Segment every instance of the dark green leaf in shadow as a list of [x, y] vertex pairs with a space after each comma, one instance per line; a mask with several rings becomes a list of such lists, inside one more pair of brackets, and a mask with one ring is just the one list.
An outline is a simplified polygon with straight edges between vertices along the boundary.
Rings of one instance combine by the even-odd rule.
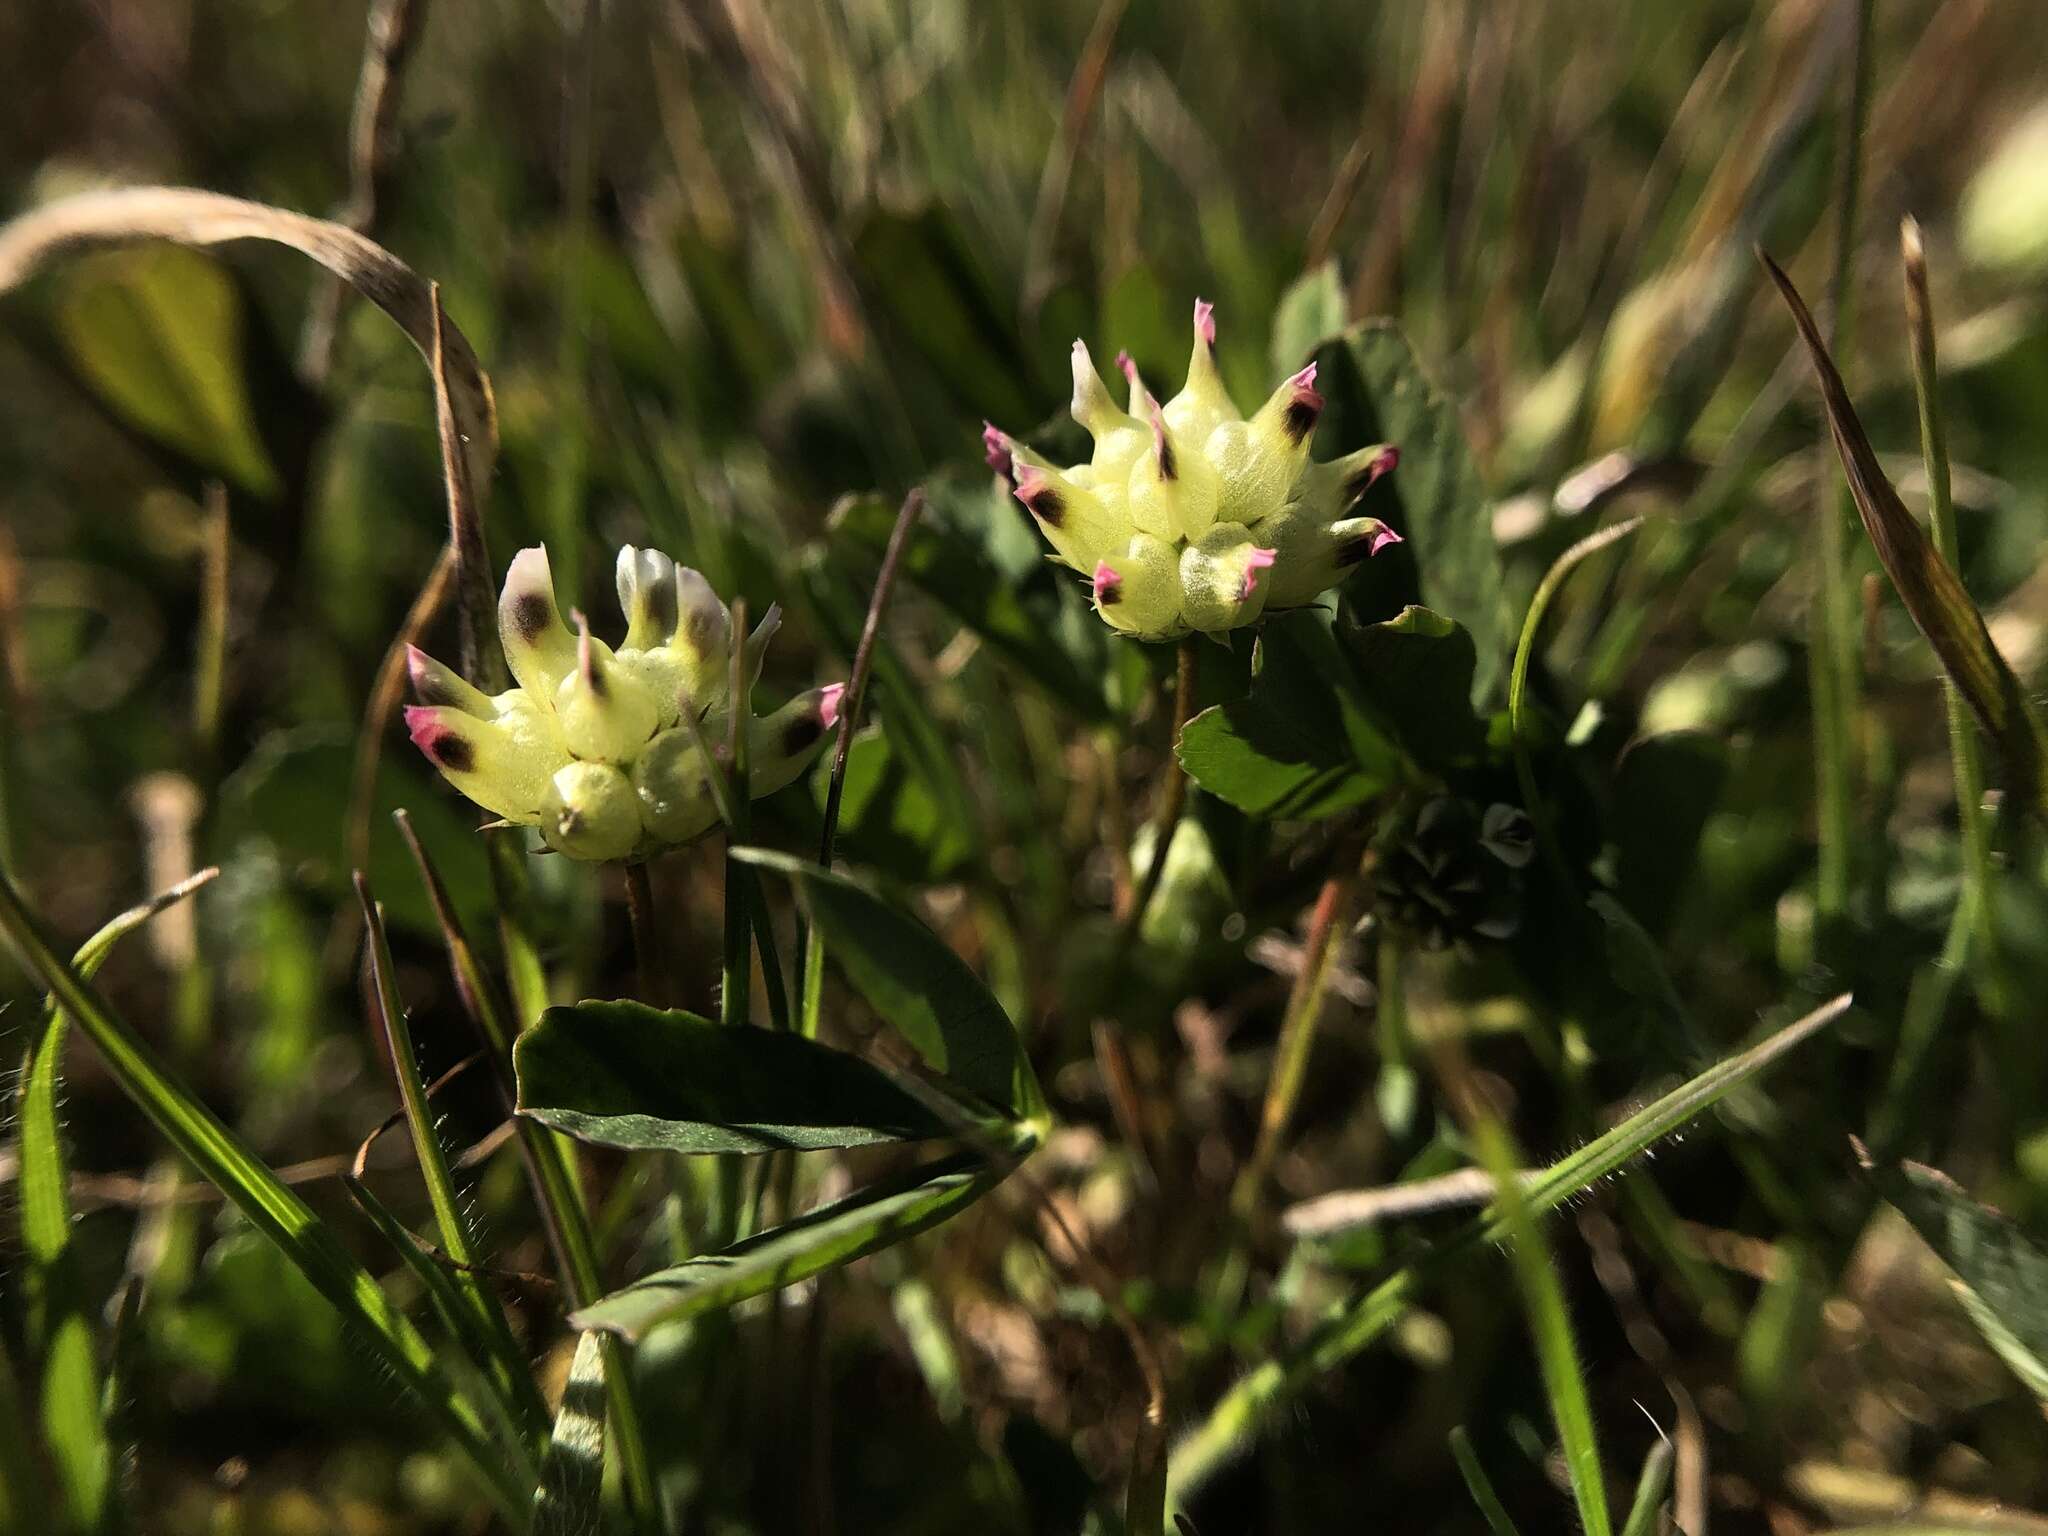
[[1043, 1100], [1015, 1028], [997, 1000], [957, 955], [921, 923], [844, 877], [787, 855], [756, 848], [736, 849], [734, 858], [783, 874], [793, 882], [804, 909], [857, 990], [885, 1021], [900, 1031], [936, 1073], [1011, 1119], [1030, 1119], [1043, 1112]]
[[1205, 790], [1249, 813], [1288, 819], [1312, 819], [1338, 813], [1410, 778], [1439, 772], [1475, 755], [1484, 745], [1484, 727], [1468, 703], [1476, 653], [1465, 629], [1431, 610], [1410, 605], [1392, 620], [1350, 629], [1333, 625], [1327, 609], [1312, 607], [1270, 619], [1260, 633], [1251, 690], [1245, 698], [1202, 712], [1184, 729], [1179, 742], [1180, 763]]
[[842, 1147], [944, 1136], [951, 1127], [865, 1060], [800, 1036], [752, 1028], [730, 1028], [687, 1012], [658, 1010], [630, 1000], [586, 1002], [551, 1008], [514, 1043], [519, 1112], [586, 1141], [617, 1147], [692, 1153], [745, 1153]]
[[637, 1340], [656, 1326], [716, 1311], [889, 1247], [931, 1227], [976, 1200], [1001, 1180], [1005, 1172], [972, 1153], [911, 1170], [716, 1253], [703, 1255], [637, 1281], [578, 1311], [570, 1321], [579, 1328], [607, 1330]]
[[1904, 1161], [1892, 1167], [1867, 1168], [1882, 1196], [1900, 1211], [1957, 1276], [1957, 1297], [1992, 1349], [2039, 1399], [2048, 1404], [2048, 1247], [2027, 1234], [2002, 1213], [1976, 1202], [1953, 1180], [1934, 1168]]
[[[1317, 348], [1318, 384], [1327, 401], [1317, 441], [1343, 451], [1381, 440], [1397, 446], [1401, 462], [1361, 508], [1393, 524], [1405, 541], [1365, 565], [1343, 589], [1356, 611], [1385, 613], [1416, 600], [1464, 625], [1477, 651], [1471, 693], [1475, 702], [1492, 698], [1502, 681], [1505, 651], [1500, 560], [1492, 532], [1492, 507], [1453, 403], [1428, 380], [1403, 332], [1381, 319], [1361, 324]], [[1386, 491], [1398, 505], [1372, 501]]]

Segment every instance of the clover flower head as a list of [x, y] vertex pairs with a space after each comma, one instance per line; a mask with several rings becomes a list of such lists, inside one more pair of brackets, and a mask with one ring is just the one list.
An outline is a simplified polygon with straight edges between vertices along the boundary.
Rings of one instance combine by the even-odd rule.
[[1309, 445], [1324, 406], [1313, 363], [1284, 381], [1259, 410], [1246, 419], [1229, 398], [1214, 363], [1214, 306], [1195, 302], [1193, 348], [1184, 389], [1163, 405], [1149, 392], [1128, 354], [1116, 360], [1129, 385], [1128, 409], [1118, 407], [1081, 341], [1074, 342], [1072, 415], [1095, 439], [1091, 460], [1061, 469], [990, 424], [983, 433], [988, 461], [1034, 518], [1058, 560], [1086, 576], [1096, 608], [1110, 626], [1135, 638], [1162, 639], [1228, 630], [1256, 622], [1265, 612], [1304, 605], [1400, 536], [1376, 518], [1348, 515], [1366, 491], [1399, 460], [1395, 447], [1375, 444], [1326, 463], [1312, 460]]
[[[712, 827], [718, 814], [698, 739], [723, 747], [734, 707], [744, 707], [748, 733], [748, 794], [757, 799], [791, 783], [813, 758], [839, 715], [842, 684], [807, 691], [767, 717], [753, 716], [750, 700], [766, 648], [782, 619], [774, 606], [744, 641], [733, 633], [732, 614], [703, 577], [659, 552], [625, 546], [617, 559], [617, 588], [628, 629], [616, 650], [593, 636], [583, 614], [573, 611], [574, 632], [562, 623], [545, 548], [523, 549], [509, 567], [498, 611], [501, 644], [516, 686], [492, 698], [415, 647], [409, 649], [410, 676], [419, 703], [405, 710], [410, 737], [448, 781], [479, 805], [512, 823], [535, 826], [551, 849], [584, 860], [624, 859], [690, 841]], [[742, 644], [742, 699], [731, 697], [733, 645]]]

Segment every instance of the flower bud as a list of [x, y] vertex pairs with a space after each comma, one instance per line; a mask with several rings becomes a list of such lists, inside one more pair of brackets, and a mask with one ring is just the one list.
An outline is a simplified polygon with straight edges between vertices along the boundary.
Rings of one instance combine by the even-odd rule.
[[619, 768], [605, 763], [574, 761], [558, 769], [551, 779], [542, 806], [540, 825], [544, 841], [557, 851], [579, 859], [597, 861], [623, 858], [633, 852], [641, 837], [640, 803], [629, 780]]

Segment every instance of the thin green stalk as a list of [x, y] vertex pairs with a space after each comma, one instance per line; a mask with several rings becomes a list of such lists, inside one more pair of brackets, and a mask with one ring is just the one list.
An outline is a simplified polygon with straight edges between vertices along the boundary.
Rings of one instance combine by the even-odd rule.
[[456, 1388], [431, 1346], [314, 1212], [222, 1120], [177, 1081], [144, 1042], [44, 940], [25, 902], [9, 881], [0, 878], [0, 925], [26, 963], [99, 1050], [109, 1073], [173, 1146], [291, 1261], [343, 1316], [356, 1324], [392, 1374], [418, 1397], [474, 1468], [510, 1526], [523, 1532], [529, 1523], [529, 1493], [474, 1407]]
[[[587, 1216], [571, 1141], [519, 1116], [535, 1180], [537, 1202], [550, 1225], [572, 1303], [577, 1309], [594, 1303], [604, 1292], [602, 1272]], [[486, 834], [513, 1020], [536, 1021], [549, 1005], [547, 981], [528, 922], [523, 853], [516, 830], [506, 829]], [[627, 1505], [636, 1531], [658, 1531], [660, 1504], [632, 1382], [630, 1356], [617, 1338], [607, 1338], [602, 1346], [612, 1442], [617, 1451]], [[470, 971], [478, 981], [469, 991], [476, 1018], [502, 1071], [509, 1080], [512, 1032], [494, 1011], [493, 995], [470, 955]], [[447, 933], [454, 918], [443, 897], [436, 904]], [[431, 892], [439, 883], [418, 853]]]
[[745, 898], [744, 873], [736, 868], [729, 851], [750, 841], [750, 798], [748, 793], [750, 704], [746, 694], [745, 636], [747, 629], [747, 608], [743, 597], [732, 604], [728, 736], [725, 753], [726, 773], [731, 789], [725, 860], [724, 945], [720, 1001], [720, 1021], [728, 1025], [746, 1024], [750, 1015], [752, 958], [750, 910]]
[[1509, 1238], [1509, 1255], [1521, 1297], [1585, 1536], [1612, 1536], [1612, 1519], [1586, 1382], [1558, 1270], [1533, 1208], [1523, 1197], [1522, 1158], [1509, 1132], [1474, 1087], [1461, 1063], [1451, 1091], [1463, 1104], [1463, 1112], [1484, 1166], [1493, 1175], [1500, 1221]]
[[1568, 893], [1577, 887], [1559, 848], [1546, 804], [1539, 793], [1530, 756], [1525, 714], [1527, 678], [1541, 624], [1554, 597], [1568, 575], [1587, 558], [1641, 528], [1645, 518], [1638, 516], [1616, 522], [1577, 541], [1559, 556], [1542, 578], [1527, 608], [1512, 662], [1508, 700], [1510, 728], [1515, 768], [1525, 808], [1535, 825], [1548, 862]]
[[1660, 1439], [1651, 1449], [1644, 1461], [1622, 1536], [1650, 1536], [1657, 1529], [1658, 1515], [1670, 1485], [1675, 1450], [1669, 1439]]
[[1371, 852], [1354, 864], [1346, 854], [1341, 866], [1326, 879], [1313, 910], [1297, 973], [1283, 1017], [1275, 1065], [1269, 1083], [1254, 1148], [1233, 1187], [1230, 1206], [1233, 1222], [1241, 1231], [1247, 1228], [1299, 1098], [1331, 975], [1357, 911], [1361, 886], [1371, 867]]
[[1495, 1536], [1519, 1536], [1518, 1528], [1501, 1502], [1491, 1481], [1476, 1453], [1463, 1425], [1451, 1429], [1449, 1441], [1453, 1457], [1479, 1510]]
[[[1819, 585], [1811, 616], [1809, 667], [1814, 713], [1818, 855], [1815, 914], [1824, 927], [1832, 927], [1848, 914], [1855, 862], [1855, 728], [1860, 690], [1855, 594], [1850, 565], [1849, 521], [1853, 511], [1845, 482], [1831, 470], [1831, 438], [1824, 425], [1817, 453], [1816, 518]], [[1870, 91], [1873, 0], [1859, 0], [1855, 36], [1849, 61], [1850, 93], [1838, 148], [1829, 338], [1836, 356], [1847, 356], [1853, 311], [1851, 287], [1862, 176], [1861, 162]]]
[[[1902, 259], [1912, 361], [1928, 493], [1932, 540], [1938, 553], [1960, 577], [1961, 566], [1944, 419], [1939, 398], [1936, 340], [1924, 246], [1918, 224], [1908, 217], [1901, 227]], [[1986, 938], [1991, 867], [1990, 824], [1983, 807], [1985, 780], [1974, 723], [1954, 683], [1944, 676], [1943, 685], [1953, 763], [1957, 809], [1963, 853], [1963, 896], [1979, 938]]]
[[368, 935], [372, 983], [407, 1124], [443, 1251], [453, 1262], [453, 1286], [487, 1355], [479, 1364], [506, 1405], [512, 1421], [537, 1440], [546, 1432], [548, 1414], [502, 1308], [480, 1278], [480, 1265], [445, 1152], [437, 1132], [403, 1003], [396, 989], [394, 967], [380, 910], [372, 897], [366, 877], [357, 870], [353, 881]]
[[1162, 882], [1170, 846], [1186, 803], [1188, 779], [1177, 753], [1179, 737], [1194, 713], [1198, 637], [1192, 634], [1179, 641], [1176, 657], [1176, 685], [1160, 799], [1152, 825], [1151, 854], [1145, 873], [1135, 890], [1118, 937], [1116, 971], [1141, 930], [1143, 918]]

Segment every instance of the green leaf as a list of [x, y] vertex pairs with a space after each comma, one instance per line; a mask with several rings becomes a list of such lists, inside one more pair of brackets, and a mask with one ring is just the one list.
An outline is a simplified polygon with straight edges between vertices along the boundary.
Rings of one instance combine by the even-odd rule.
[[1355, 327], [1317, 349], [1318, 385], [1328, 401], [1318, 439], [1347, 449], [1383, 439], [1400, 449], [1400, 466], [1383, 484], [1399, 505], [1385, 516], [1406, 541], [1365, 566], [1345, 589], [1359, 611], [1381, 611], [1416, 599], [1465, 626], [1477, 649], [1471, 696], [1476, 703], [1491, 698], [1500, 685], [1506, 632], [1503, 626], [1501, 564], [1492, 533], [1492, 505], [1464, 435], [1456, 407], [1428, 380], [1404, 334], [1390, 321], [1376, 320]]
[[602, 1491], [605, 1436], [606, 1376], [602, 1334], [586, 1331], [578, 1339], [535, 1496], [533, 1536], [588, 1536], [602, 1529]]
[[586, 1141], [617, 1147], [691, 1153], [746, 1153], [844, 1147], [945, 1136], [954, 1128], [866, 1061], [800, 1036], [755, 1028], [730, 1028], [687, 1012], [663, 1011], [623, 999], [553, 1007], [518, 1038], [513, 1051], [520, 1113]]
[[1299, 278], [1284, 292], [1275, 310], [1270, 343], [1270, 359], [1275, 375], [1290, 375], [1299, 369], [1320, 343], [1345, 329], [1348, 307], [1336, 261], [1332, 258]]
[[[1108, 630], [1089, 610], [1079, 578], [1046, 561], [1046, 550], [1024, 512], [984, 469], [942, 471], [926, 480], [927, 508], [905, 545], [901, 571], [926, 594], [982, 640], [1020, 678], [1046, 691], [1064, 707], [1095, 721], [1108, 721], [1114, 712], [1105, 684], [1112, 671]], [[857, 546], [878, 560], [886, 546], [896, 516], [896, 504], [881, 497], [861, 496], [842, 501], [831, 515], [832, 538]]]
[[2005, 1215], [1975, 1201], [1948, 1176], [1926, 1165], [1904, 1162], [1892, 1167], [1870, 1170], [1881, 1196], [1898, 1209], [1957, 1276], [1958, 1299], [1993, 1350], [2035, 1395], [2048, 1404], [2048, 1247], [2025, 1233]]
[[1029, 1119], [1043, 1112], [1043, 1099], [1016, 1030], [998, 1001], [964, 963], [924, 925], [844, 877], [792, 857], [757, 847], [735, 850], [734, 858], [779, 872], [792, 880], [807, 914], [858, 991], [884, 1020], [901, 1032], [934, 1070], [1011, 1119]]
[[1353, 628], [1333, 626], [1328, 610], [1316, 606], [1276, 617], [1260, 631], [1251, 690], [1245, 698], [1205, 710], [1184, 728], [1177, 747], [1182, 766], [1205, 790], [1251, 814], [1305, 820], [1337, 814], [1414, 776], [1440, 771], [1474, 755], [1483, 745], [1484, 728], [1468, 702], [1476, 655], [1470, 637], [1459, 625], [1428, 609], [1411, 606], [1389, 621]]
[[112, 1078], [208, 1183], [221, 1191], [359, 1334], [397, 1381], [406, 1387], [459, 1447], [514, 1529], [526, 1529], [529, 1491], [471, 1402], [460, 1392], [430, 1345], [323, 1221], [217, 1116], [170, 1075], [140, 1036], [107, 1006], [94, 989], [49, 948], [12, 883], [0, 875], [0, 925], [24, 961], [97, 1048]]
[[[1242, 1377], [1175, 1448], [1170, 1488], [1176, 1497], [1204, 1479], [1258, 1426], [1268, 1409], [1371, 1345], [1404, 1315], [1424, 1285], [1472, 1249], [1503, 1241], [1511, 1234], [1496, 1203], [1429, 1253], [1425, 1259], [1398, 1270], [1360, 1297], [1336, 1304], [1302, 1341]], [[1531, 1216], [1539, 1216], [1624, 1167], [1633, 1158], [1685, 1124], [1734, 1088], [1837, 1019], [1851, 1004], [1845, 993], [1741, 1053], [1716, 1064], [1570, 1155], [1525, 1179], [1520, 1195]]]
[[1883, 470], [1811, 314], [1783, 271], [1767, 255], [1761, 258], [1792, 314], [1819, 384], [1828, 423], [1861, 524], [1906, 609], [1934, 651], [1943, 670], [2001, 753], [2015, 797], [2038, 817], [2048, 822], [2048, 728], [1989, 635], [1984, 619], [1954, 571], [1904, 505]]
[[570, 1319], [577, 1328], [606, 1330], [637, 1341], [656, 1326], [703, 1315], [887, 1248], [931, 1227], [976, 1200], [999, 1182], [1007, 1171], [972, 1153], [910, 1170], [716, 1253], [703, 1255], [637, 1281], [579, 1311]]
[[277, 495], [281, 485], [261, 443], [240, 365], [243, 317], [233, 282], [213, 259], [177, 247], [162, 246], [90, 255], [65, 274], [55, 322], [78, 368], [119, 415], [190, 460], [267, 499]]

